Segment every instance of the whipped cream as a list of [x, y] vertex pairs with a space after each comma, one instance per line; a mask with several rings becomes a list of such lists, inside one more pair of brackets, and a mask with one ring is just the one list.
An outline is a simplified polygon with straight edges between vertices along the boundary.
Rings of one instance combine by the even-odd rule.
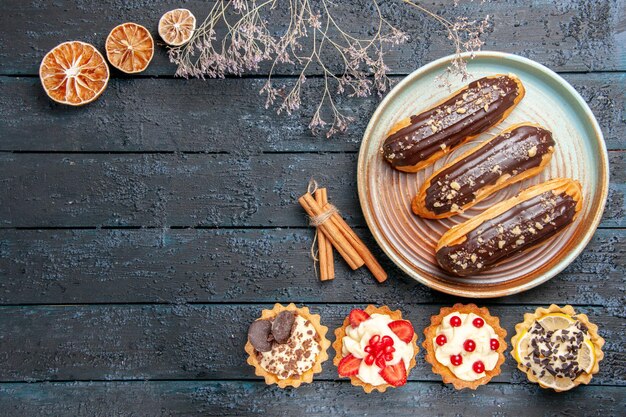
[[[458, 378], [465, 381], [472, 381], [485, 377], [485, 372], [476, 373], [473, 368], [475, 361], [482, 361], [484, 365], [484, 370], [489, 371], [495, 368], [499, 357], [498, 351], [491, 350], [490, 339], [499, 339], [492, 327], [485, 322], [483, 326], [479, 328], [473, 325], [474, 318], [483, 318], [473, 313], [467, 314], [455, 312], [444, 317], [441, 324], [437, 327], [436, 334], [432, 341], [437, 361], [448, 368]], [[471, 353], [464, 348], [464, 342], [469, 339], [475, 342], [475, 348]], [[460, 354], [462, 358], [462, 363], [456, 366], [451, 363], [451, 356]], [[450, 323], [450, 319], [455, 316], [461, 318], [461, 326], [453, 327]], [[436, 341], [438, 335], [444, 335], [447, 342], [440, 347]]]
[[300, 375], [312, 368], [316, 361], [317, 357], [321, 350], [316, 330], [310, 321], [296, 314], [292, 333], [287, 343], [281, 344], [274, 342], [271, 350], [267, 352], [259, 352], [259, 362], [261, 367], [268, 372], [274, 374], [280, 379], [286, 379], [295, 375]]
[[[372, 314], [370, 318], [360, 323], [358, 327], [347, 326], [345, 331], [346, 335], [342, 340], [342, 354], [345, 358], [349, 353], [358, 358], [364, 359], [368, 355], [364, 349], [368, 345], [371, 338], [375, 335], [391, 337], [394, 342], [393, 346], [395, 349], [392, 360], [385, 363], [388, 365], [395, 365], [403, 359], [407, 372], [411, 361], [415, 354], [411, 343], [407, 343], [399, 339], [388, 326], [391, 322], [396, 321], [387, 315], [377, 314]], [[388, 384], [379, 374], [382, 369], [374, 363], [368, 366], [364, 360], [361, 362], [357, 376], [361, 381], [375, 386]]]

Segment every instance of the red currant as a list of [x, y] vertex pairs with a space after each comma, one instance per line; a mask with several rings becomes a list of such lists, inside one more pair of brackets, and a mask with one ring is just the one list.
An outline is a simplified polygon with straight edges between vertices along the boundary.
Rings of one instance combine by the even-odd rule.
[[499, 339], [491, 339], [490, 342], [490, 348], [495, 351], [499, 348], [500, 344], [498, 340]]
[[395, 348], [393, 347], [394, 341], [392, 337], [387, 335], [382, 337], [379, 335], [375, 335], [370, 338], [369, 343], [363, 350], [368, 354], [365, 359], [365, 363], [369, 366], [375, 363], [378, 367], [383, 368], [387, 365], [384, 363], [393, 359], [393, 352], [395, 352]]
[[445, 335], [441, 334], [436, 337], [436, 344], [440, 346], [443, 346], [446, 342], [447, 344], [447, 339]]
[[454, 316], [450, 318], [450, 325], [453, 327], [457, 327], [461, 326], [461, 318], [458, 316]]
[[467, 339], [464, 343], [463, 345], [465, 350], [468, 352], [472, 352], [474, 351], [476, 347], [476, 343], [472, 340], [471, 339]]
[[477, 361], [473, 364], [472, 368], [474, 372], [479, 374], [484, 372], [485, 370], [485, 366], [483, 362], [481, 361]]
[[451, 355], [450, 357], [450, 361], [452, 365], [457, 366], [461, 365], [463, 361], [462, 357], [459, 353], [458, 355]]
[[385, 358], [381, 356], [377, 358], [376, 358], [375, 362], [377, 366], [381, 368], [385, 368], [386, 364], [385, 363]]
[[479, 328], [483, 327], [484, 323], [484, 320], [482, 318], [478, 317], [473, 320], [473, 325], [477, 328]]

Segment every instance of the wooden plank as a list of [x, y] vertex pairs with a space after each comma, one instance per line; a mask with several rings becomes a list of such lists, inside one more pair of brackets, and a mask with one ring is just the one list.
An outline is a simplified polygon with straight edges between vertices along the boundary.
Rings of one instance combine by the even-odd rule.
[[[329, 140], [322, 136], [313, 136], [307, 127], [317, 101], [312, 97], [303, 101], [302, 110], [290, 116], [275, 115], [273, 111], [265, 109], [263, 98], [256, 94], [264, 84], [264, 79], [189, 80], [169, 79], [116, 79], [111, 81], [107, 90], [99, 100], [81, 109], [68, 109], [64, 106], [53, 104], [45, 95], [37, 78], [0, 77], [0, 124], [0, 150], [20, 151], [141, 152], [161, 151], [209, 152], [310, 151], [359, 151], [362, 133], [380, 100], [375, 96], [364, 99], [344, 99], [340, 104], [346, 113], [357, 118], [346, 134]], [[576, 88], [590, 105], [601, 125], [608, 149], [626, 149], [626, 126], [624, 113], [626, 73], [603, 73], [599, 74], [564, 74], [565, 79]], [[305, 92], [307, 97], [319, 89], [322, 79], [309, 79]], [[403, 77], [393, 77], [396, 82]]]
[[[148, 155], [22, 154], [0, 153], [0, 195], [6, 196], [0, 208], [0, 226], [13, 227], [172, 226], [260, 226], [265, 227], [306, 226], [305, 215], [296, 200], [305, 190], [310, 178], [314, 177], [328, 188], [329, 200], [339, 208], [351, 224], [364, 225], [356, 193], [356, 154], [269, 154], [248, 156], [232, 154], [152, 154]], [[611, 202], [602, 223], [602, 227], [618, 227], [623, 224], [626, 186], [623, 152], [611, 152]]]
[[[6, 307], [0, 308], [3, 319], [0, 323], [0, 381], [172, 379], [258, 379], [246, 361], [244, 346], [249, 323], [260, 315], [260, 310], [272, 305], [243, 305], [239, 304], [201, 305], [178, 304], [172, 305], [40, 306]], [[585, 312], [600, 328], [600, 333], [607, 340], [602, 370], [591, 382], [595, 385], [626, 385], [626, 344], [625, 323], [622, 305], [615, 308], [593, 307], [576, 307], [581, 312]], [[430, 323], [430, 316], [438, 313], [440, 305], [396, 304], [394, 300], [389, 306], [401, 308], [405, 318], [410, 319], [419, 333]], [[322, 323], [332, 330], [340, 325], [351, 309], [350, 305], [310, 304], [311, 310], [322, 315]], [[489, 307], [492, 314], [499, 316], [510, 337], [516, 323], [521, 321], [525, 312], [533, 311], [534, 307], [493, 305]], [[423, 349], [409, 378], [415, 381], [440, 381], [423, 359]], [[516, 368], [509, 355], [502, 368], [502, 374], [493, 380], [499, 382], [518, 383], [526, 379]], [[320, 379], [333, 380], [337, 378], [336, 369], [329, 360], [325, 365]]]
[[293, 416], [295, 409], [303, 415], [314, 417], [340, 416], [387, 415], [393, 410], [393, 415], [399, 417], [421, 415], [441, 416], [476, 415], [487, 416], [520, 415], [531, 417], [550, 415], [618, 416], [623, 414], [626, 389], [622, 387], [580, 387], [563, 395], [545, 391], [535, 386], [492, 384], [480, 387], [478, 391], [455, 391], [438, 383], [410, 382], [403, 388], [390, 390], [370, 401], [360, 388], [352, 386], [348, 383], [318, 382], [295, 389], [283, 390], [267, 387], [261, 382], [237, 382], [231, 381], [213, 382], [187, 381], [173, 382], [158, 381], [154, 382], [98, 382], [23, 384], [0, 384], [0, 404], [7, 415], [35, 416], [88, 416], [92, 417], [125, 415], [140, 416]]
[[[454, 0], [440, 0], [424, 5], [432, 11], [452, 20], [457, 16], [466, 17], [470, 20], [480, 19], [489, 14], [494, 27], [489, 30], [484, 49], [510, 52], [527, 56], [559, 71], [626, 70], [626, 53], [619, 26], [623, 3], [619, 0], [554, 2], [512, 3], [505, 0], [491, 1], [487, 6], [481, 2], [464, 2], [458, 9], [453, 6]], [[95, 1], [84, 1], [77, 6], [74, 2], [64, 1], [28, 3], [20, 0], [5, 0], [0, 5], [0, 26], [6, 29], [0, 33], [0, 74], [36, 74], [43, 55], [58, 43], [69, 40], [81, 40], [93, 43], [102, 51], [106, 36], [113, 27], [124, 22], [133, 21], [144, 25], [150, 29], [157, 42], [155, 57], [145, 73], [152, 75], [171, 75], [175, 71], [156, 32], [157, 19], [166, 11], [181, 5], [174, 1], [148, 5], [112, 4]], [[454, 49], [444, 29], [412, 8], [394, 2], [381, 5], [386, 18], [411, 36], [411, 41], [389, 52], [386, 62], [396, 73], [405, 74], [434, 59], [452, 53]], [[357, 36], [370, 36], [372, 18], [375, 14], [374, 8], [359, 1], [337, 2], [335, 15], [345, 30]], [[211, 5], [200, 0], [184, 3], [202, 22]], [[271, 21], [288, 22], [285, 8], [278, 8]], [[337, 66], [337, 57], [331, 58], [328, 65], [332, 68]], [[291, 67], [285, 66], [280, 72], [294, 72]], [[277, 31], [284, 30], [283, 26], [275, 25], [271, 28]], [[265, 65], [259, 72], [268, 71]], [[14, 36], [17, 32], [27, 36]]]
[[[377, 284], [365, 269], [352, 272], [341, 260], [336, 263], [336, 279], [332, 282], [320, 282], [315, 274], [309, 252], [313, 236], [312, 230], [269, 230], [144, 229], [140, 230], [0, 230], [0, 275], [6, 278], [0, 282], [0, 304], [15, 304], [211, 302], [319, 302], [321, 293], [326, 303], [358, 303], [379, 302], [391, 299], [400, 304], [425, 303], [450, 303], [450, 297], [432, 290], [414, 281], [392, 264], [363, 229], [358, 229], [392, 278], [385, 284]], [[540, 304], [561, 303], [600, 305], [618, 309], [624, 306], [626, 282], [626, 229], [605, 229], [598, 231], [585, 251], [561, 274], [547, 283], [525, 293], [495, 300], [504, 304]]]

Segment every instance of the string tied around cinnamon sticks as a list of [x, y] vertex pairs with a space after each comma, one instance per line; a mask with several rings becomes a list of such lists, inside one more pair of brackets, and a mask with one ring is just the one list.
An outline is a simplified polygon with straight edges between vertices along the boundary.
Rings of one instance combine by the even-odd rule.
[[332, 252], [333, 246], [350, 267], [354, 271], [365, 264], [379, 283], [387, 280], [387, 274], [376, 260], [373, 255], [358, 236], [352, 230], [341, 216], [336, 208], [328, 202], [326, 188], [319, 188], [316, 181], [312, 179], [309, 184], [307, 192], [297, 200], [307, 213], [311, 221], [311, 225], [316, 227], [316, 236], [320, 265], [320, 280], [334, 279], [334, 265]]

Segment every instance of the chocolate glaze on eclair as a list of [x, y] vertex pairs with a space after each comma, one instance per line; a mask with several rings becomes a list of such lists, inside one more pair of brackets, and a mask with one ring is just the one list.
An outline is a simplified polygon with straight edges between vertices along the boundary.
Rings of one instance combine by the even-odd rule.
[[453, 227], [441, 237], [436, 252], [436, 259], [443, 269], [455, 275], [462, 276], [472, 275], [487, 270], [511, 255], [525, 250], [552, 237], [574, 221], [582, 206], [581, 186], [578, 182], [568, 179], [555, 179], [532, 187], [524, 191], [517, 196], [502, 202], [466, 222]]
[[471, 83], [436, 105], [421, 113], [402, 120], [392, 127], [385, 140], [382, 149], [384, 158], [396, 169], [413, 173], [431, 164], [445, 154], [502, 121], [523, 98], [525, 91], [521, 82], [515, 75], [495, 75], [482, 78]]
[[535, 175], [542, 171], [551, 159], [555, 143], [550, 132], [536, 125], [528, 124], [518, 124], [508, 129], [477, 147], [472, 149], [443, 167], [426, 180], [413, 200], [412, 207], [414, 213], [426, 218], [443, 218], [452, 216], [472, 206], [493, 193], [507, 186]]

